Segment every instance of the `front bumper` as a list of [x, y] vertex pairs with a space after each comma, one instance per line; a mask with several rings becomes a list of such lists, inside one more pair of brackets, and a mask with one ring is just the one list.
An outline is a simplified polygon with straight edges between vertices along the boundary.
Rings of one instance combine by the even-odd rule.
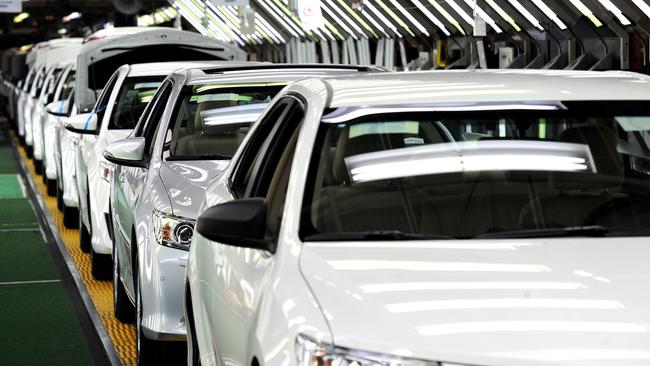
[[183, 303], [184, 286], [188, 252], [163, 246], [156, 243], [151, 243], [150, 253], [141, 253], [150, 258], [145, 258], [141, 263], [149, 264], [150, 268], [140, 268], [141, 290], [143, 310], [141, 326], [146, 337], [153, 340], [182, 341], [186, 339], [186, 326]]

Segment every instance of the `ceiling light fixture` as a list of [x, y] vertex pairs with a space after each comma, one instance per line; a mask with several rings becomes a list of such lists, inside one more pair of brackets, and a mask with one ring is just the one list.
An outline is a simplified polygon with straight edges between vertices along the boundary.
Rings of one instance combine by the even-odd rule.
[[579, 0], [569, 0], [574, 6], [598, 28], [602, 27], [603, 25], [601, 21], [592, 13], [590, 9], [586, 6]]

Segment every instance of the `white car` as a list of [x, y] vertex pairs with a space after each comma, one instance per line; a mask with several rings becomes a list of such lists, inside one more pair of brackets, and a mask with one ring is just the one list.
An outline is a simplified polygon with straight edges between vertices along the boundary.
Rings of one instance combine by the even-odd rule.
[[650, 77], [620, 72], [609, 73], [507, 70], [385, 74], [298, 82], [284, 89], [251, 130], [227, 169], [208, 188], [188, 257], [186, 304], [190, 363], [196, 365], [278, 366], [381, 365], [581, 365], [650, 365], [650, 298], [642, 288], [650, 279], [650, 267], [645, 264], [650, 248]]
[[[65, 174], [61, 174], [61, 161], [60, 138], [63, 128], [63, 120], [71, 116], [73, 103], [73, 94], [75, 75], [75, 63], [73, 62], [66, 66], [62, 72], [51, 102], [46, 107], [47, 114], [45, 117], [43, 128], [43, 138], [45, 147], [43, 156], [44, 176], [46, 182], [48, 194], [52, 195], [56, 195], [58, 209], [63, 211], [63, 184], [66, 179]], [[68, 181], [74, 180], [71, 173]]]
[[130, 65], [124, 65], [115, 72], [103, 90], [91, 114], [81, 114], [70, 120], [66, 127], [80, 135], [76, 148], [76, 182], [79, 195], [80, 229], [79, 241], [82, 251], [91, 253], [91, 272], [95, 279], [110, 280], [112, 275], [112, 240], [110, 234], [112, 229], [109, 208], [110, 183], [112, 179], [112, 168], [102, 155], [106, 146], [112, 142], [126, 138], [133, 130], [145, 107], [166, 76], [180, 68], [208, 66], [212, 64], [207, 62], [170, 62]]
[[29, 118], [26, 113], [26, 105], [31, 93], [32, 86], [35, 80], [36, 74], [44, 67], [45, 60], [43, 51], [48, 47], [48, 42], [42, 42], [33, 46], [27, 54], [26, 61], [29, 70], [17, 102], [17, 108], [16, 112], [17, 116], [17, 131], [21, 142], [26, 148], [28, 156], [30, 152], [26, 144], [26, 130], [25, 126], [27, 122], [26, 119]]
[[258, 63], [224, 63], [208, 68], [177, 71], [168, 77], [150, 103], [133, 135], [127, 139], [113, 143], [106, 148], [105, 157], [116, 165], [111, 190], [111, 207], [114, 225], [114, 301], [116, 318], [130, 321], [135, 310], [138, 359], [140, 365], [178, 363], [172, 355], [180, 349], [185, 350], [186, 325], [182, 300], [187, 252], [199, 206], [209, 182], [226, 168], [232, 155], [246, 135], [252, 122], [256, 120], [270, 101], [286, 84], [303, 78], [347, 74], [377, 70], [372, 67], [358, 67], [346, 65], [282, 65]]
[[[44, 127], [47, 116], [46, 106], [53, 101], [57, 86], [61, 80], [64, 72], [69, 65], [75, 61], [81, 47], [82, 38], [71, 38], [67, 43], [52, 47], [47, 53], [47, 59], [46, 66], [48, 69], [39, 96], [34, 102], [31, 121], [32, 131], [33, 153], [34, 163], [38, 174], [43, 173], [43, 162], [45, 158], [45, 152]], [[56, 193], [52, 190], [51, 193]]]
[[76, 38], [57, 39], [40, 43], [30, 51], [34, 56], [33, 68], [37, 70], [24, 106], [24, 126], [24, 133], [26, 146], [29, 158], [32, 158], [34, 141], [33, 130], [34, 116], [35, 110], [39, 104], [39, 98], [46, 78], [50, 75], [52, 70], [61, 62], [65, 62], [75, 56], [79, 49], [82, 39]]
[[[96, 98], [106, 86], [110, 78], [119, 67], [125, 64], [137, 64], [166, 61], [207, 60], [242, 60], [246, 58], [246, 53], [232, 45], [192, 32], [168, 28], [144, 27], [127, 27], [95, 32], [86, 38], [77, 58], [76, 65], [74, 95], [74, 104], [71, 108], [71, 116], [75, 116], [79, 113], [84, 114], [86, 118], [95, 104]], [[62, 187], [64, 223], [69, 227], [77, 227], [79, 216], [80, 198], [76, 182], [76, 145], [79, 141], [79, 134], [65, 130], [60, 133], [59, 145], [61, 170], [72, 173], [65, 176]], [[65, 122], [86, 124], [83, 116], [75, 119], [68, 118]], [[68, 184], [68, 178], [73, 184]]]

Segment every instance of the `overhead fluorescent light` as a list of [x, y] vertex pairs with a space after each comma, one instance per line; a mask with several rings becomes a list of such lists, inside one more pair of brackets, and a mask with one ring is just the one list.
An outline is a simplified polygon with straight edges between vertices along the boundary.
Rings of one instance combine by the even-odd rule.
[[286, 39], [258, 12], [256, 12], [255, 15], [257, 21], [259, 26], [272, 36], [273, 36], [278, 39], [279, 43], [286, 43]]
[[586, 6], [579, 0], [569, 0], [572, 4], [598, 28], [602, 26], [603, 25], [601, 21], [592, 13], [590, 9]]
[[465, 30], [461, 27], [460, 23], [448, 12], [434, 0], [428, 0], [431, 5], [450, 23], [458, 30], [461, 34], [466, 35], [466, 34]]
[[558, 17], [556, 13], [551, 10], [542, 0], [531, 0], [546, 16], [550, 19], [562, 30], [566, 30], [567, 28], [566, 24]]
[[641, 9], [644, 14], [648, 17], [650, 17], [650, 6], [648, 6], [648, 4], [642, 0], [632, 0], [633, 3], [640, 9]]
[[604, 7], [615, 15], [621, 24], [626, 26], [631, 24], [630, 20], [626, 17], [625, 16], [620, 9], [613, 4], [610, 0], [598, 0]]
[[537, 18], [534, 17], [525, 7], [520, 4], [518, 0], [508, 0], [511, 5], [520, 13], [536, 28], [541, 31], [544, 31], [544, 29]]
[[476, 11], [476, 12], [482, 19], [486, 21], [487, 25], [488, 23], [496, 33], [502, 33], [503, 31], [494, 20], [494, 19], [487, 14], [481, 7], [476, 4], [476, 0], [464, 0], [466, 4]]
[[[365, 38], [368, 38], [365, 32], [349, 17], [334, 3], [330, 0], [324, 0], [328, 5], [349, 24], [360, 34]], [[321, 0], [321, 8], [323, 4], [323, 0]]]
[[[275, 7], [267, 4], [265, 0], [259, 0], [258, 2], [267, 12], [269, 14], [287, 31], [296, 38], [300, 38], [299, 33], [293, 28], [289, 25], [281, 14], [277, 13]], [[301, 35], [305, 35], [301, 31]]]
[[407, 24], [402, 21], [400, 17], [399, 17], [387, 6], [386, 6], [382, 0], [375, 0], [389, 16], [411, 36], [415, 36], [415, 35], [408, 26]]
[[402, 35], [394, 24], [389, 20], [380, 12], [378, 10], [371, 2], [366, 2], [365, 4], [365, 8], [369, 9], [372, 13], [376, 15], [386, 26], [390, 29], [400, 38], [402, 38]]
[[502, 18], [513, 27], [513, 28], [516, 32], [520, 32], [521, 28], [517, 25], [513, 18], [504, 10], [493, 0], [485, 0], [501, 17]]
[[418, 0], [411, 0], [412, 3], [415, 4], [418, 9], [443, 32], [446, 36], [450, 36], [451, 35], [444, 24], [435, 16]]
[[22, 22], [31, 16], [30, 15], [30, 14], [26, 12], [23, 12], [17, 15], [13, 18], [13, 22], [17, 24]]
[[383, 34], [386, 38], [390, 38], [390, 37], [386, 31], [379, 23], [379, 22], [374, 19], [371, 14], [370, 14], [363, 9], [360, 12], [368, 21]]
[[446, 0], [447, 4], [467, 23], [474, 27], [474, 19], [467, 13], [453, 0]]
[[368, 23], [363, 20], [362, 17], [360, 17], [358, 12], [353, 10], [345, 1], [341, 0], [337, 0], [337, 3], [343, 8], [362, 26], [376, 38], [378, 38], [378, 36], [374, 31], [368, 24]]
[[72, 12], [66, 16], [63, 17], [62, 20], [64, 23], [81, 18], [82, 16], [83, 15], [79, 12]]
[[330, 9], [328, 5], [327, 5], [323, 2], [321, 2], [321, 8], [335, 21], [337, 25], [344, 29], [351, 37], [358, 40], [359, 38], [355, 32], [351, 30], [349, 26], [345, 23]]
[[395, 0], [388, 0], [412, 23], [419, 31], [427, 36], [430, 36], [429, 32], [426, 29], [423, 25], [419, 22], [409, 13]]

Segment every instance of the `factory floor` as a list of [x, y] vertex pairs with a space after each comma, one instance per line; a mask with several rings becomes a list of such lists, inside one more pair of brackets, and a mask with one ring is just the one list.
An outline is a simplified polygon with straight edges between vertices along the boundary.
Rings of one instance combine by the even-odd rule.
[[0, 365], [107, 365], [112, 363], [101, 334], [97, 329], [97, 322], [93, 320], [93, 312], [84, 300], [85, 290], [79, 288], [78, 273], [71, 272], [66, 257], [57, 244], [48, 221], [52, 219], [42, 207], [43, 199], [35, 182], [42, 184], [34, 175], [20, 148], [16, 147], [4, 121], [0, 121], [0, 347]]

